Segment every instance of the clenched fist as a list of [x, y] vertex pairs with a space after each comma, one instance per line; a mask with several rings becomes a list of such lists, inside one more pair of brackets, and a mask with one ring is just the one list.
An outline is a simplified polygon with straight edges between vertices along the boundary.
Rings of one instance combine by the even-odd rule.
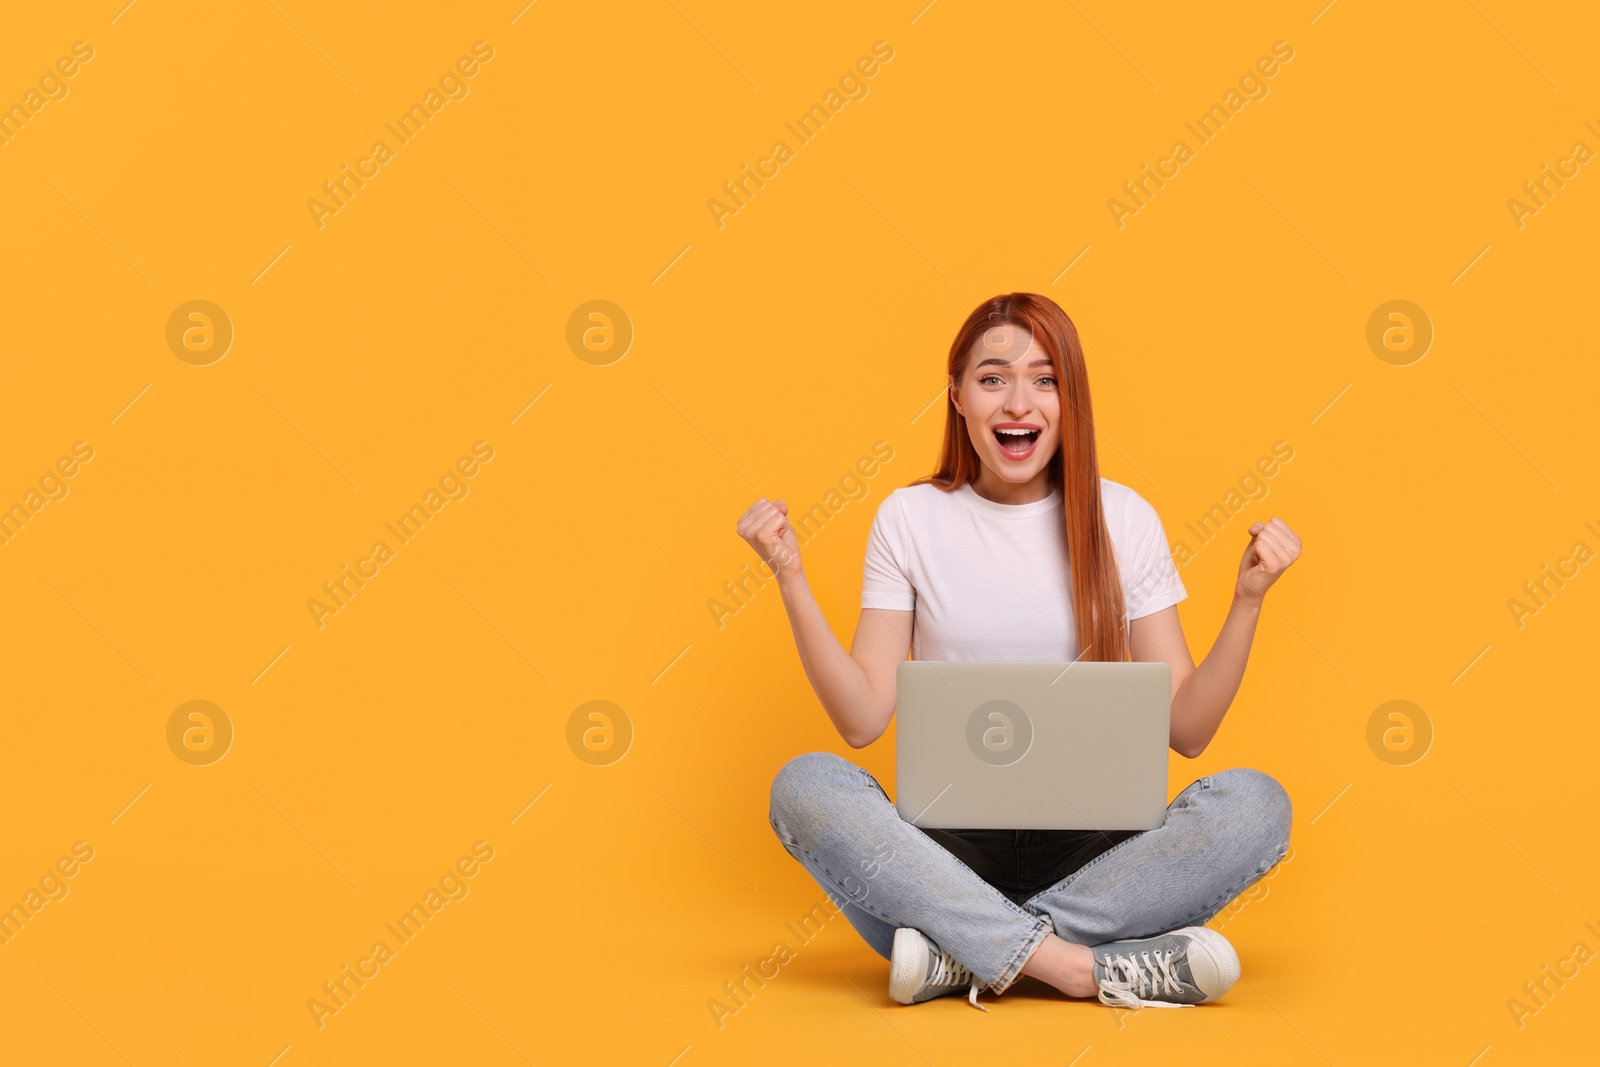
[[1253, 539], [1246, 547], [1241, 563], [1235, 593], [1236, 598], [1260, 604], [1264, 598], [1266, 591], [1301, 554], [1301, 540], [1280, 518], [1275, 516], [1267, 523], [1253, 523], [1248, 530]]
[[788, 509], [784, 501], [770, 502], [763, 498], [756, 501], [738, 521], [737, 532], [753, 549], [774, 575], [796, 576], [802, 571], [797, 537], [787, 519]]

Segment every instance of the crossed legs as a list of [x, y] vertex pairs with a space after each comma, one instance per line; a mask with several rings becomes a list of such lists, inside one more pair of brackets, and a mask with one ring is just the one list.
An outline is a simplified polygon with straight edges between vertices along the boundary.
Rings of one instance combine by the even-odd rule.
[[1119, 939], [1142, 937], [1205, 922], [1272, 867], [1287, 851], [1292, 806], [1280, 784], [1260, 771], [1239, 767], [1197, 779], [1173, 799], [1162, 826], [1128, 838], [1019, 907], [918, 828], [902, 818], [875, 778], [864, 769], [830, 752], [797, 755], [782, 767], [772, 785], [769, 821], [782, 844], [829, 893], [864, 940], [887, 960], [898, 927], [915, 927], [969, 969], [995, 993], [1003, 992], [1023, 972], [1074, 996], [1095, 995], [1090, 947]]

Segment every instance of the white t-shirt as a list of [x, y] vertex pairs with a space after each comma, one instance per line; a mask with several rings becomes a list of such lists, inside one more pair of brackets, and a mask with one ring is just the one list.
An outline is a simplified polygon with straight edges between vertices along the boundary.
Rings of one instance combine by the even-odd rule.
[[[915, 611], [913, 658], [930, 660], [1071, 661], [1079, 655], [1072, 602], [1062, 493], [1058, 487], [1044, 500], [1017, 505], [997, 503], [977, 494], [970, 483], [950, 491], [925, 483], [894, 489], [878, 507], [867, 541], [862, 589], [862, 607]], [[1129, 622], [1187, 598], [1155, 508], [1129, 487], [1101, 477], [1102, 506], [1121, 577]]]

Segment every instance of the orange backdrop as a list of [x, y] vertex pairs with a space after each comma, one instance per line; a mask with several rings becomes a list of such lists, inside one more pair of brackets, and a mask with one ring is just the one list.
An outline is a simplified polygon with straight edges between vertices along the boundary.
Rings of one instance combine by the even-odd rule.
[[[1153, 1062], [1243, 1052], [1277, 1063], [1552, 1063], [1587, 1049], [1600, 993], [1600, 879], [1589, 816], [1600, 494], [1594, 470], [1593, 245], [1600, 217], [1594, 15], [1577, 4], [1247, 5], [1160, 11], [1107, 4], [831, 3], [779, 10], [726, 2], [186, 5], [105, 0], [10, 11], [0, 49], [0, 195], [6, 202], [0, 576], [7, 617], [0, 988], [10, 1009], [0, 1061], [100, 1064], [566, 1063], [966, 1062], [1004, 1050], [1041, 1063]], [[1291, 858], [1215, 920], [1243, 957], [1245, 982], [1205, 1011], [1124, 1015], [1021, 984], [984, 1017], [951, 999], [906, 1010], [886, 1000], [886, 965], [837, 919], [803, 940], [794, 925], [824, 898], [767, 827], [768, 784], [786, 758], [816, 748], [850, 754], [892, 787], [893, 737], [854, 753], [834, 735], [800, 668], [777, 587], [750, 582], [734, 521], [758, 496], [825, 510], [804, 562], [837, 635], [850, 642], [866, 532], [884, 496], [932, 468], [949, 337], [977, 301], [1014, 288], [1050, 294], [1077, 321], [1091, 369], [1103, 470], [1159, 509], [1191, 595], [1179, 610], [1197, 660], [1220, 627], [1250, 522], [1283, 516], [1305, 554], [1269, 595], [1243, 687], [1214, 745], [1196, 762], [1173, 759], [1171, 786], [1238, 764], [1277, 775], [1296, 805]], [[724, 986], [783, 944], [777, 975], [735, 1006]]]

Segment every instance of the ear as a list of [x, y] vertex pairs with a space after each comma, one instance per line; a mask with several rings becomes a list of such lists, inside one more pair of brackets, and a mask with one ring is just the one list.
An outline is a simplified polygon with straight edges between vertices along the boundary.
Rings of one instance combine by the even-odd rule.
[[960, 388], [951, 380], [948, 387], [950, 398], [958, 413], [965, 419], [965, 414], [960, 397]]

